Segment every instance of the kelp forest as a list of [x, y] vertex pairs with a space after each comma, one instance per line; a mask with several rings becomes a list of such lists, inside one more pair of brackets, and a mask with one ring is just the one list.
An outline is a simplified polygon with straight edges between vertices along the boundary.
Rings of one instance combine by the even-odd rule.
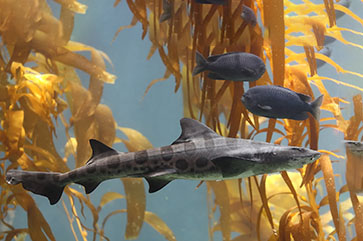
[[[218, 240], [215, 234], [220, 233], [224, 241], [272, 240], [363, 240], [363, 199], [359, 196], [363, 189], [363, 156], [354, 146], [346, 145], [346, 152], [319, 148], [319, 137], [322, 132], [341, 133], [346, 141], [363, 141], [363, 109], [362, 94], [351, 96], [333, 96], [331, 88], [349, 88], [357, 92], [363, 91], [360, 86], [317, 74], [317, 65], [323, 61], [341, 74], [363, 78], [363, 74], [344, 68], [321, 51], [327, 40], [340, 42], [363, 50], [363, 46], [345, 39], [343, 31], [358, 36], [363, 36], [363, 20], [347, 7], [332, 0], [311, 1], [273, 0], [225, 0], [224, 4], [203, 4], [194, 0], [125, 0], [133, 15], [130, 25], [115, 30], [115, 39], [120, 32], [132, 27], [140, 30], [140, 38], [152, 43], [147, 59], [159, 54], [165, 68], [158, 79], [151, 79], [144, 95], [150, 94], [150, 88], [157, 88], [156, 82], [175, 81], [175, 92], [182, 92], [184, 116], [201, 121], [223, 136], [249, 139], [262, 138], [268, 143], [307, 147], [322, 153], [320, 159], [297, 170], [227, 181], [201, 181], [199, 185], [206, 185], [208, 214], [209, 240]], [[94, 138], [110, 146], [121, 141], [129, 151], [145, 150], [153, 145], [137, 130], [119, 126], [109, 106], [100, 103], [104, 85], [111, 85], [118, 81], [114, 75], [106, 71], [106, 64], [113, 61], [103, 51], [79, 42], [71, 41], [76, 15], [87, 14], [87, 5], [73, 0], [54, 0], [61, 12], [53, 12], [47, 0], [0, 0], [0, 108], [1, 187], [0, 200], [1, 240], [63, 240], [53, 234], [55, 227], [49, 224], [31, 194], [20, 185], [7, 185], [4, 174], [11, 169], [38, 171], [66, 172], [84, 165], [91, 156], [89, 139]], [[158, 215], [146, 209], [147, 190], [142, 179], [122, 178], [123, 192], [106, 192], [98, 203], [92, 202], [87, 194], [71, 185], [66, 187], [59, 205], [66, 214], [75, 240], [110, 240], [105, 227], [113, 215], [127, 215], [127, 222], [118, 224], [125, 227], [124, 239], [137, 239], [145, 222], [160, 234], [160, 240], [180, 240]], [[324, 95], [321, 120], [316, 120], [311, 116], [305, 121], [265, 118], [249, 113], [242, 103], [241, 98], [248, 85], [279, 85], [313, 97]], [[193, 76], [197, 51], [205, 56], [237, 51], [251, 53], [263, 59], [268, 70], [259, 80], [247, 83], [225, 80], [211, 80], [206, 73]], [[336, 19], [338, 14], [344, 14], [362, 27], [360, 32], [337, 26]], [[119, 199], [124, 200], [127, 209], [114, 209], [101, 219], [100, 213], [107, 204]], [[67, 138], [62, 155], [55, 144], [59, 131], [64, 131]], [[349, 173], [346, 177], [334, 172], [333, 165], [338, 162], [343, 163]], [[241, 14], [246, 6], [251, 8], [258, 18], [257, 24]], [[24, 224], [13, 223], [11, 214], [25, 212]], [[89, 79], [81, 79], [78, 70], [88, 74]], [[352, 110], [349, 117], [342, 109], [348, 106]], [[125, 138], [115, 135], [117, 131], [124, 134]], [[117, 10], [120, 0], [113, 3]], [[84, 215], [86, 208], [92, 215]], [[113, 4], [107, 0], [102, 4]], [[71, 115], [64, 115], [67, 110]]]

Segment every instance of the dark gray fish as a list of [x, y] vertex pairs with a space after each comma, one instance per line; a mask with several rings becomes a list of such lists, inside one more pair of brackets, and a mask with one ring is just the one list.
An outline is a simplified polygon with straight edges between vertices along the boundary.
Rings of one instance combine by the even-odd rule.
[[363, 142], [356, 141], [350, 140], [345, 140], [344, 143], [347, 151], [349, 151], [359, 156], [363, 156]]
[[[339, 0], [341, 1], [334, 3], [337, 4], [338, 4], [345, 7], [345, 8], [349, 8], [351, 3], [351, 0]], [[342, 15], [343, 17], [345, 13], [339, 10], [335, 10], [336, 19], [338, 19], [342, 17]]]
[[336, 41], [336, 39], [330, 36], [325, 35], [324, 38], [324, 46], [331, 44]]
[[267, 85], [269, 86], [258, 86], [251, 88], [243, 95], [241, 100], [249, 111], [256, 115], [272, 118], [284, 118], [296, 120], [304, 120], [308, 118], [308, 112], [310, 112], [318, 121], [320, 117], [320, 106], [322, 103], [323, 95], [319, 96], [316, 100], [310, 103], [312, 97], [299, 93], [295, 92], [287, 88], [279, 86]]
[[[324, 56], [330, 57], [332, 52], [332, 48], [328, 46], [324, 46], [320, 51], [317, 52], [324, 55], [326, 55]], [[326, 62], [322, 60], [318, 59], [316, 59], [317, 68], [318, 68], [324, 65]]]
[[172, 7], [170, 2], [168, 2], [172, 0], [167, 1], [169, 0], [163, 0], [163, 12], [160, 17], [160, 23], [165, 21], [171, 18]]
[[363, 166], [363, 143], [358, 141], [346, 140], [345, 139], [346, 155], [346, 181], [350, 192], [353, 192], [362, 194], [363, 192], [363, 174], [362, 170]]
[[202, 4], [211, 4], [220, 5], [224, 5], [226, 4], [228, 0], [195, 0], [195, 2]]
[[133, 177], [144, 177], [149, 184], [149, 192], [153, 193], [161, 189], [174, 179], [211, 180], [233, 179], [299, 168], [306, 164], [314, 161], [320, 157], [320, 153], [306, 148], [290, 146], [282, 146], [264, 142], [259, 142], [243, 139], [222, 137], [205, 125], [195, 120], [184, 118], [180, 121], [182, 132], [180, 137], [170, 145], [162, 147], [135, 152], [121, 153], [95, 140], [89, 140], [93, 153], [86, 165], [65, 173], [24, 171], [20, 170], [9, 170], [6, 174], [7, 183], [13, 185], [21, 183], [25, 189], [48, 198], [51, 204], [57, 203], [61, 197], [64, 187], [72, 182], [83, 185], [87, 194], [92, 192], [103, 181], [114, 178]]
[[[341, 0], [338, 2], [335, 1], [335, 5], [336, 4], [346, 7], [344, 8], [349, 8], [351, 3], [351, 0]], [[324, 42], [324, 46], [327, 46], [325, 45], [330, 44], [336, 41], [336, 39], [332, 37], [328, 36], [325, 36]], [[345, 13], [339, 10], [335, 10], [336, 19], [338, 19], [345, 15]]]
[[245, 5], [243, 5], [243, 8], [241, 16], [244, 21], [254, 27], [257, 23], [257, 19], [255, 14], [253, 10]]
[[198, 52], [196, 52], [196, 61], [197, 65], [194, 69], [192, 74], [194, 76], [204, 71], [209, 70], [208, 77], [212, 79], [221, 80], [244, 81], [253, 81], [257, 80], [264, 74], [265, 70], [265, 65], [262, 59], [254, 54], [242, 52], [232, 52], [219, 55], [214, 55], [210, 56], [206, 59]]

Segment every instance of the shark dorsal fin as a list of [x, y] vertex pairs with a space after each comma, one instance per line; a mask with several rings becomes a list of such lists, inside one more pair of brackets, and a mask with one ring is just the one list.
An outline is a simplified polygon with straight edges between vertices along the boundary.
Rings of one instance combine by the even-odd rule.
[[218, 137], [219, 135], [211, 129], [202, 123], [198, 121], [188, 118], [182, 118], [180, 121], [182, 132], [178, 139], [171, 144], [176, 144], [188, 142], [193, 139], [196, 139], [206, 137], [206, 136], [213, 137], [213, 136]]
[[92, 149], [92, 155], [90, 159], [88, 160], [87, 164], [89, 164], [93, 163], [93, 159], [100, 154], [108, 152], [112, 155], [113, 154], [118, 154], [118, 152], [110, 147], [106, 145], [101, 142], [94, 139], [90, 139], [89, 141]]

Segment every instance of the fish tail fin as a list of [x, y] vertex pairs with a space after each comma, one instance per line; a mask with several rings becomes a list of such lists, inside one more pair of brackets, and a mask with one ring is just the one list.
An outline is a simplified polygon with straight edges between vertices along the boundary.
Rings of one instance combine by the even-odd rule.
[[14, 185], [22, 183], [24, 189], [40, 195], [44, 196], [48, 198], [51, 205], [57, 203], [61, 197], [63, 191], [66, 184], [59, 183], [59, 179], [62, 173], [46, 172], [38, 172], [18, 170], [9, 170], [6, 174], [6, 180], [8, 184]]
[[160, 17], [159, 23], [160, 22], [161, 23], [171, 18], [171, 13], [169, 12], [163, 12]]
[[205, 70], [206, 70], [207, 66], [207, 62], [208, 63], [206, 59], [204, 58], [202, 54], [197, 51], [196, 52], [196, 61], [197, 65], [193, 70], [192, 75], [194, 76]]
[[320, 119], [320, 107], [322, 103], [323, 99], [323, 96], [325, 95], [321, 95], [310, 104], [312, 110], [311, 112], [315, 119], [318, 120]]

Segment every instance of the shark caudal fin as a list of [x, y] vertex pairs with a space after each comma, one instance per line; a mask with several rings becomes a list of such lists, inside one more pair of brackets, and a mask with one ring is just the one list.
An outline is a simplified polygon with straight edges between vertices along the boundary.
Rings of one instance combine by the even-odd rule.
[[311, 103], [310, 102], [311, 110], [313, 112], [311, 112], [315, 119], [319, 121], [320, 117], [320, 107], [322, 103], [323, 99], [323, 95], [320, 96]]
[[197, 51], [196, 54], [196, 61], [197, 65], [193, 70], [192, 75], [194, 76], [205, 70], [206, 70], [208, 63], [206, 59], [202, 56], [202, 54]]
[[62, 195], [65, 184], [61, 184], [57, 181], [62, 173], [44, 172], [37, 172], [17, 170], [9, 170], [6, 174], [6, 180], [8, 184], [15, 185], [21, 183], [23, 186], [23, 188], [34, 193], [47, 197], [52, 205], [58, 202]]

